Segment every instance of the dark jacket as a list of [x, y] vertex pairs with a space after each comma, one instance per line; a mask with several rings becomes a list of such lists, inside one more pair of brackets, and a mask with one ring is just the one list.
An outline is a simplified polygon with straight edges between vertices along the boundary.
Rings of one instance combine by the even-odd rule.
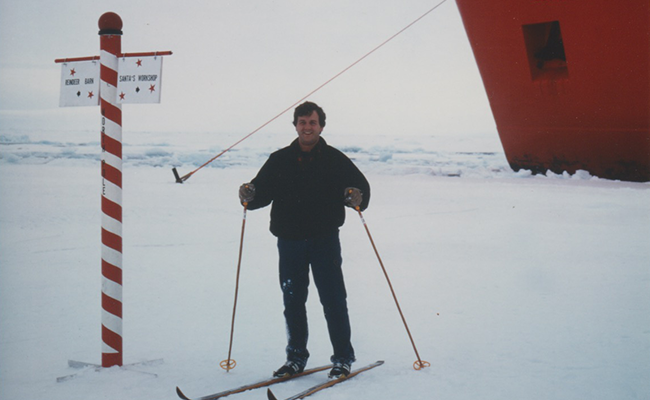
[[252, 210], [264, 207], [272, 203], [270, 230], [276, 236], [284, 239], [299, 240], [317, 237], [335, 232], [345, 221], [345, 189], [352, 186], [360, 189], [363, 195], [361, 210], [365, 210], [368, 205], [370, 197], [370, 187], [365, 177], [347, 156], [338, 150], [328, 145], [322, 137], [310, 153], [302, 153], [297, 138], [289, 146], [272, 153], [251, 183], [256, 187], [255, 199], [249, 203], [248, 208]]

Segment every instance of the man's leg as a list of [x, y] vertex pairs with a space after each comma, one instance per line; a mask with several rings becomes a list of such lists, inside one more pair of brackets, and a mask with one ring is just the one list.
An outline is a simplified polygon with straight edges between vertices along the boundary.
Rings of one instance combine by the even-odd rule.
[[351, 330], [347, 306], [346, 291], [341, 267], [342, 263], [340, 242], [338, 232], [332, 235], [310, 241], [310, 259], [315, 283], [317, 287], [327, 323], [330, 337], [334, 352], [331, 361], [350, 364], [355, 360], [354, 350], [351, 344]]
[[284, 313], [286, 323], [288, 344], [286, 350], [288, 361], [293, 361], [304, 367], [309, 356], [307, 349], [308, 333], [308, 327], [306, 309], [306, 303], [308, 294], [309, 276], [309, 265], [305, 241], [295, 241], [278, 239], [279, 261], [279, 275], [281, 288], [283, 293]]

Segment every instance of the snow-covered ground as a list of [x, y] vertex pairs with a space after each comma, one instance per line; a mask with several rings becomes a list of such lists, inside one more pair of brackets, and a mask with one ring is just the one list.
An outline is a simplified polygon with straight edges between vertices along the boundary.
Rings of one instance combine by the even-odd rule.
[[[585, 173], [538, 176], [510, 170], [496, 137], [355, 136], [324, 132], [329, 143], [345, 151], [367, 175], [373, 190], [371, 205], [364, 215], [391, 279], [422, 358], [432, 363], [430, 368], [413, 371], [414, 354], [363, 226], [352, 210], [342, 230], [344, 265], [358, 366], [382, 359], [385, 365], [317, 395], [313, 399], [650, 399], [650, 184], [607, 181]], [[124, 362], [135, 366], [102, 370], [71, 368], [67, 360], [99, 364], [101, 360], [99, 136], [96, 132], [53, 131], [1, 131], [0, 145], [0, 398], [57, 400], [96, 399], [175, 399], [177, 385], [194, 398], [266, 377], [283, 362], [285, 342], [281, 298], [277, 282], [275, 240], [268, 231], [268, 209], [248, 212], [233, 357], [239, 365], [227, 374], [218, 365], [227, 355], [242, 211], [236, 195], [239, 184], [252, 178], [270, 152], [292, 141], [294, 133], [276, 135], [260, 132], [194, 175], [183, 185], [174, 183], [171, 166], [189, 172], [244, 135], [124, 132]], [[326, 363], [331, 351], [317, 295], [309, 297], [311, 367]], [[286, 398], [324, 379], [324, 373], [274, 387], [277, 397]], [[265, 399], [264, 389], [235, 396], [240, 399]]]

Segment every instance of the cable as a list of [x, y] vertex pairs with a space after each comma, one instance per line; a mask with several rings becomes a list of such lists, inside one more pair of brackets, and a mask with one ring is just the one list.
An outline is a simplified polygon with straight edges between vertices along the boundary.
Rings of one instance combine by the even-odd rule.
[[353, 67], [382, 47], [425, 17], [443, 4], [447, 0], [442, 0], [442, 1], [416, 19], [399, 31], [371, 50], [344, 69], [297, 101], [263, 124], [203, 164], [189, 173], [183, 176], [179, 176], [176, 167], [172, 169], [177, 183], [182, 183], [188, 179], [194, 174], [254, 134], [281, 116], [318, 91]]

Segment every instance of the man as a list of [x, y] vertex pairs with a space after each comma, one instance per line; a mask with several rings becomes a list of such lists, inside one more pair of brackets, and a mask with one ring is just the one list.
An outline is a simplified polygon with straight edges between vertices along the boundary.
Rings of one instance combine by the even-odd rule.
[[346, 299], [346, 292], [341, 268], [342, 262], [338, 228], [344, 224], [346, 206], [363, 210], [369, 205], [370, 188], [366, 179], [350, 159], [338, 150], [328, 145], [321, 136], [326, 117], [322, 109], [314, 103], [306, 102], [295, 108], [293, 123], [299, 136], [290, 145], [272, 154], [252, 181], [241, 186], [239, 193], [240, 201], [252, 210], [272, 204], [270, 230], [276, 236], [279, 253], [279, 274], [284, 303], [284, 312], [287, 328], [288, 344], [286, 348], [287, 362], [275, 372], [274, 376], [288, 376], [304, 371], [309, 355], [307, 348], [308, 330], [306, 311], [310, 266], [324, 312], [333, 349], [331, 379], [347, 376], [355, 359], [354, 349], [351, 344], [351, 332]]

